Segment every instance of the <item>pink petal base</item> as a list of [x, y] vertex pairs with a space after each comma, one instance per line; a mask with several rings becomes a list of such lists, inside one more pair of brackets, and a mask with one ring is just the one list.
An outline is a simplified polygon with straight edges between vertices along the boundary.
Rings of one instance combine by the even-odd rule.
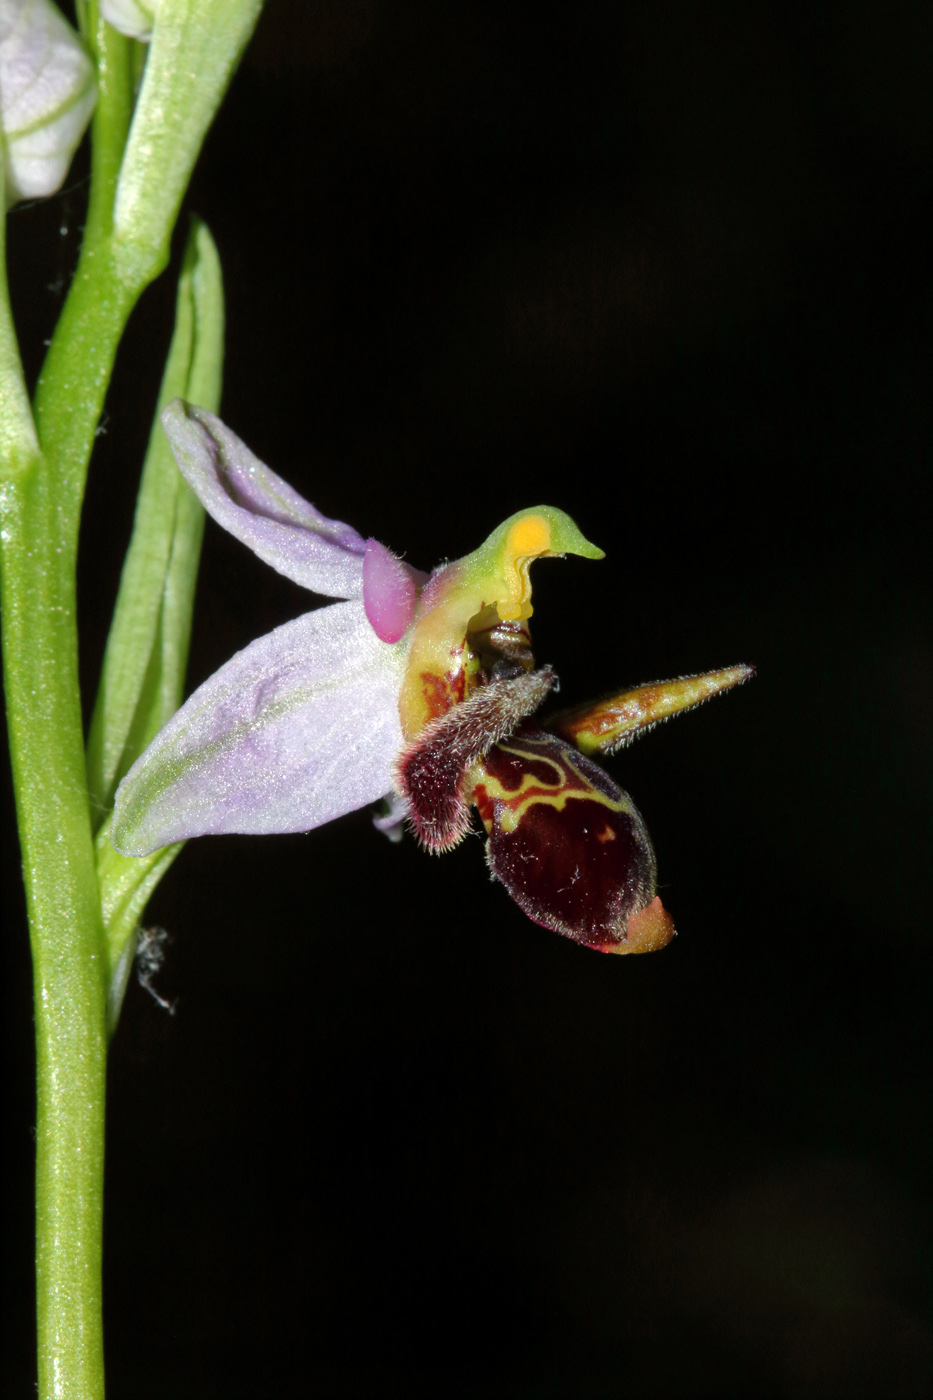
[[417, 588], [413, 571], [376, 540], [369, 538], [366, 543], [363, 565], [363, 597], [366, 616], [377, 636], [386, 643], [395, 643], [401, 639], [411, 622], [417, 599]]

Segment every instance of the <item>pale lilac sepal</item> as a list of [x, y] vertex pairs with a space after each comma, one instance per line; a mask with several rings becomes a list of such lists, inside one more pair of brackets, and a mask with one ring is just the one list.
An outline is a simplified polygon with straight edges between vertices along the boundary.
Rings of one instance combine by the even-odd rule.
[[268, 467], [214, 414], [176, 399], [164, 409], [161, 420], [178, 467], [211, 516], [273, 568], [306, 588], [329, 597], [354, 598], [362, 596], [365, 541], [351, 526], [327, 518]]
[[405, 649], [386, 645], [375, 636], [360, 600], [323, 607], [282, 626], [243, 649], [199, 688], [164, 728], [126, 776], [117, 791], [111, 839], [121, 853], [136, 856], [192, 836], [235, 832], [264, 834], [308, 830], [380, 798], [393, 787], [392, 766], [401, 746], [398, 695], [406, 660]]
[[363, 569], [363, 597], [367, 617], [378, 637], [391, 644], [400, 640], [412, 621], [418, 596], [418, 583], [424, 576], [407, 565], [373, 538], [366, 541]]

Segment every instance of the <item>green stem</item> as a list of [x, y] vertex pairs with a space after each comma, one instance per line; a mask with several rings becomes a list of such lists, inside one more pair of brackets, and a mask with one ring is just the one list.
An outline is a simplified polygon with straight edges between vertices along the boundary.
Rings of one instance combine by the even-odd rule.
[[[115, 283], [105, 245], [128, 117], [125, 84], [119, 83], [121, 39], [105, 38], [91, 209], [81, 263], [46, 362], [37, 401], [38, 442], [17, 400], [13, 443], [5, 431], [0, 542], [2, 566], [3, 655], [8, 729], [33, 962], [37, 1075], [36, 1198], [38, 1365], [40, 1396], [96, 1400], [104, 1395], [101, 1276], [108, 966], [86, 784], [78, 670], [75, 581], [78, 526], [87, 464], [119, 337], [139, 290]], [[3, 280], [4, 388], [12, 383], [15, 342]]]
[[103, 20], [96, 3], [90, 6], [88, 43], [96, 63], [98, 99], [92, 120], [91, 187], [83, 244], [95, 247], [112, 232], [114, 203], [122, 159], [133, 111], [133, 50], [135, 46]]
[[61, 539], [61, 511], [42, 459], [36, 458], [3, 493], [2, 564], [3, 651], [9, 735], [33, 960], [37, 1079], [36, 1184], [37, 1291], [40, 1396], [93, 1400], [104, 1395], [100, 1279], [103, 1184], [107, 965], [84, 772], [74, 639], [74, 576], [55, 543]]
[[40, 1394], [91, 1400], [104, 1394], [100, 1284], [106, 1040], [106, 957], [84, 775], [74, 620], [74, 571], [62, 546], [62, 516], [45, 461], [38, 450], [10, 317], [3, 252], [0, 247], [0, 385], [4, 402], [0, 499], [0, 594], [2, 600], [4, 677], [12, 765], [33, 958], [37, 1061], [37, 1280]]
[[88, 459], [120, 336], [143, 283], [129, 287], [115, 278], [106, 243], [128, 113], [120, 50], [129, 47], [110, 30], [104, 38], [91, 211], [79, 268], [44, 367], [36, 403], [39, 451], [6, 453], [2, 502], [2, 588], [4, 673], [9, 736], [33, 961], [37, 1078], [36, 1199], [38, 1362], [40, 1396], [96, 1400], [104, 1394], [101, 1275], [108, 967], [86, 785], [78, 671], [75, 582], [78, 528]]
[[37, 1060], [37, 1265], [40, 1392], [43, 1396], [103, 1396], [103, 1368], [100, 1282], [106, 1038], [106, 970], [101, 913], [84, 780], [74, 632], [74, 576], [58, 548], [62, 521], [36, 438], [11, 319], [0, 220], [0, 388], [4, 406], [0, 439], [0, 597], [2, 601], [4, 678], [11, 755], [33, 957]]
[[99, 18], [92, 5], [91, 47], [98, 66], [99, 94], [92, 125], [92, 177], [88, 213], [78, 266], [39, 378], [35, 399], [36, 424], [62, 513], [62, 542], [70, 558], [73, 576], [81, 508], [89, 459], [120, 339], [139, 295], [164, 266], [164, 257], [152, 257], [145, 266], [138, 261], [130, 275], [112, 237], [114, 199], [132, 107], [130, 43]]
[[88, 5], [86, 35], [98, 67], [99, 95], [94, 121], [91, 194], [79, 264], [40, 376], [31, 419], [9, 307], [5, 271], [0, 276], [0, 549], [4, 676], [11, 757], [34, 968], [37, 1075], [36, 1233], [39, 1395], [46, 1400], [104, 1400], [101, 1269], [108, 954], [91, 831], [79, 692], [75, 578], [79, 523], [89, 459], [120, 339], [138, 296], [165, 265], [177, 211], [201, 143], [258, 13], [259, 0], [164, 0], [140, 100], [127, 138], [132, 101], [132, 46], [102, 22], [95, 3]]

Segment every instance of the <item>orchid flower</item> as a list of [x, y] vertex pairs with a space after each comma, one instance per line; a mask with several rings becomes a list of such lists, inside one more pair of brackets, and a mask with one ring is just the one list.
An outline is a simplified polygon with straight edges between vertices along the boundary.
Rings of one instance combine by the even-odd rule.
[[146, 43], [150, 41], [156, 12], [160, 0], [101, 0], [100, 9], [107, 22], [124, 35]]
[[312, 591], [342, 600], [284, 624], [239, 652], [192, 695], [132, 767], [117, 790], [111, 840], [120, 852], [134, 857], [199, 834], [303, 832], [384, 797], [390, 809], [376, 824], [390, 830], [405, 819], [428, 851], [446, 852], [467, 834], [474, 805], [488, 834], [488, 868], [531, 919], [594, 949], [619, 953], [648, 951], [670, 942], [675, 929], [657, 894], [655, 856], [643, 820], [628, 795], [590, 758], [593, 753], [614, 751], [652, 725], [750, 677], [747, 665], [630, 690], [542, 719], [537, 712], [558, 683], [551, 667], [535, 668], [528, 624], [532, 611], [529, 566], [535, 559], [573, 554], [595, 560], [603, 557], [563, 511], [542, 505], [510, 516], [475, 553], [424, 574], [347, 525], [327, 519], [265, 465], [213, 414], [176, 400], [163, 412], [163, 424], [180, 470], [214, 519], [280, 572]]
[[5, 198], [8, 206], [22, 199], [49, 196], [60, 187], [92, 113], [97, 94], [94, 70], [83, 44], [51, 0], [0, 0], [0, 154], [5, 170]]

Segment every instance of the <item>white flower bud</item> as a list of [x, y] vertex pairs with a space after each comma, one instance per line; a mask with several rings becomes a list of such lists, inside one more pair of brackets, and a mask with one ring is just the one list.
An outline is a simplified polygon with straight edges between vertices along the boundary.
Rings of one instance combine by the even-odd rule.
[[93, 66], [81, 42], [51, 0], [0, 0], [0, 137], [3, 148], [7, 205], [21, 199], [52, 195], [60, 186], [89, 120], [97, 96]]
[[108, 23], [124, 35], [145, 42], [150, 41], [155, 13], [158, 8], [159, 0], [101, 0], [101, 12]]

